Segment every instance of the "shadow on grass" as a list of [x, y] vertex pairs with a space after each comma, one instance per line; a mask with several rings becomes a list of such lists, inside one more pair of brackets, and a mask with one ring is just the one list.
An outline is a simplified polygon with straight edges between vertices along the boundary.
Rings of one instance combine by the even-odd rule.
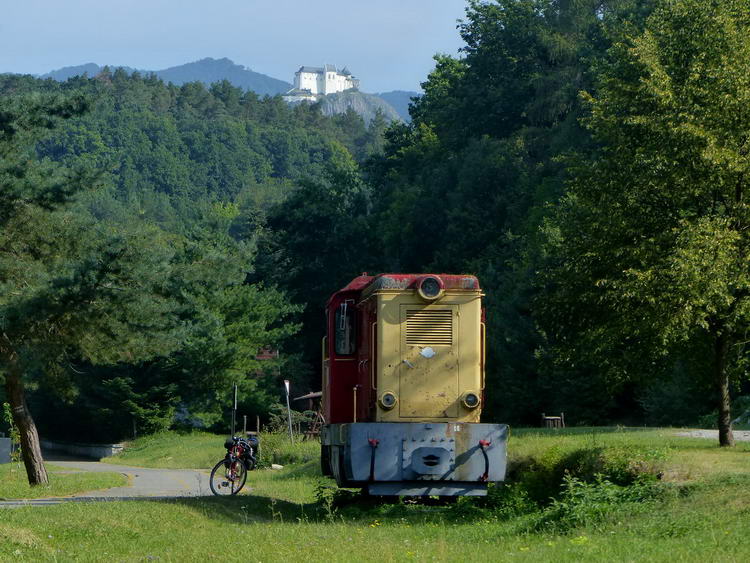
[[[234, 497], [207, 497], [162, 499], [155, 501], [179, 505], [201, 513], [201, 515], [228, 523], [243, 524], [276, 522], [299, 523], [370, 522], [373, 517], [414, 522], [444, 520], [455, 520], [456, 499], [438, 500], [433, 498], [417, 499], [401, 499], [397, 497], [372, 497], [355, 491], [346, 491], [336, 502], [328, 505], [324, 502], [298, 503], [282, 500], [268, 496], [250, 495], [242, 495]], [[461, 510], [463, 520], [465, 516], [472, 520], [486, 518], [486, 513], [466, 514]]]
[[283, 522], [316, 521], [325, 519], [317, 503], [301, 504], [263, 496], [241, 495], [233, 497], [206, 497], [165, 499], [160, 502], [183, 506], [200, 513], [207, 517], [228, 523], [238, 523], [242, 524], [274, 521]]

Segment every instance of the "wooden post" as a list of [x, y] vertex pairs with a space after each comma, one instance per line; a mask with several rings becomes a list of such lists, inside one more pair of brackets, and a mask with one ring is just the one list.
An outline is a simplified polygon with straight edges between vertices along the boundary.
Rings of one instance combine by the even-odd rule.
[[292, 422], [292, 417], [290, 403], [290, 380], [284, 380], [284, 382], [286, 393], [286, 399], [288, 415], [288, 427], [289, 433], [290, 443], [294, 443], [293, 435]]

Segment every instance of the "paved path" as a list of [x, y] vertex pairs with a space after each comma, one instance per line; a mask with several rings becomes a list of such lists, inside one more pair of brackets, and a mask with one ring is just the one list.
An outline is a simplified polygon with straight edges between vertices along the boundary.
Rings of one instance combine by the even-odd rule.
[[[705, 430], [698, 429], [694, 430], [688, 430], [676, 433], [677, 436], [701, 438], [706, 438], [718, 440], [719, 436], [718, 430]], [[733, 430], [733, 434], [735, 441], [750, 441], [750, 431]]]
[[80, 501], [139, 499], [156, 499], [203, 496], [211, 496], [208, 472], [196, 470], [185, 470], [155, 469], [116, 465], [90, 461], [56, 461], [53, 464], [71, 472], [85, 471], [102, 472], [120, 472], [128, 478], [128, 485], [104, 490], [79, 493], [70, 497], [5, 501], [0, 502], [0, 507], [56, 504], [61, 502]]

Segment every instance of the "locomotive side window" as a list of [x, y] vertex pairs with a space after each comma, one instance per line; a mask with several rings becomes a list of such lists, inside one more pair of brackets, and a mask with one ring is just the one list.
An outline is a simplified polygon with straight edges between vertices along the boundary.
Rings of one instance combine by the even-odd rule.
[[350, 355], [354, 354], [356, 345], [355, 325], [355, 310], [353, 306], [353, 301], [348, 300], [341, 303], [336, 311], [335, 320], [335, 353], [338, 355]]

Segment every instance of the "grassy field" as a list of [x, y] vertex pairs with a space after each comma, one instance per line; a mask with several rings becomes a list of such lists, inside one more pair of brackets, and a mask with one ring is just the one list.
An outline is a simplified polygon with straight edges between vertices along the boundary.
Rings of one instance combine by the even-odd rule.
[[[211, 469], [226, 452], [223, 447], [226, 436], [202, 432], [180, 433], [169, 431], [139, 438], [127, 444], [126, 449], [121, 454], [100, 460], [107, 463], [156, 468], [187, 469]], [[318, 441], [308, 441], [291, 444], [288, 437], [283, 434], [260, 433], [261, 467], [268, 467], [272, 463], [284, 465], [292, 463], [301, 463], [319, 459], [320, 446]]]
[[64, 505], [7, 510], [0, 518], [0, 560], [99, 561], [197, 561], [201, 560], [256, 561], [458, 561], [747, 561], [750, 549], [745, 540], [750, 532], [750, 445], [742, 444], [731, 450], [721, 450], [710, 440], [674, 437], [673, 431], [647, 430], [587, 429], [560, 432], [514, 431], [510, 444], [512, 484], [495, 488], [486, 500], [463, 499], [447, 505], [403, 502], [385, 503], [333, 493], [329, 481], [319, 476], [316, 460], [287, 466], [283, 471], [258, 470], [249, 474], [250, 493], [238, 497]]
[[36, 487], [33, 488], [29, 486], [24, 466], [17, 463], [0, 464], [0, 499], [4, 500], [17, 499], [29, 499], [72, 495], [79, 492], [117, 487], [125, 485], [127, 481], [126, 477], [118, 473], [96, 473], [70, 472], [63, 468], [48, 464], [46, 466], [50, 481], [49, 485]]

